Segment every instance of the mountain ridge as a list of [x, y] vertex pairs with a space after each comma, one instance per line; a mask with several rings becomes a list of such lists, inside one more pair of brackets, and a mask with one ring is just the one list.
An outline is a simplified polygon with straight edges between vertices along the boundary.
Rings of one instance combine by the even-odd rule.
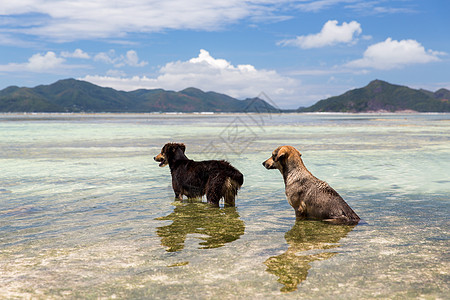
[[260, 98], [254, 98], [239, 100], [224, 94], [213, 92], [205, 92], [199, 89], [191, 87], [178, 92], [159, 89], [140, 89], [128, 92], [103, 87], [84, 81], [72, 79], [63, 79], [49, 85], [40, 85], [33, 88], [10, 86], [0, 91], [0, 112], [7, 112], [206, 112], [274, 112], [280, 110]]
[[450, 91], [442, 88], [434, 92], [423, 89], [413, 89], [406, 86], [392, 84], [378, 79], [372, 81], [364, 87], [350, 90], [340, 95], [321, 100], [310, 106], [287, 110], [282, 110], [257, 97], [239, 100], [227, 95], [211, 91], [206, 92], [194, 87], [189, 87], [177, 92], [163, 89], [139, 89], [129, 92], [116, 90], [112, 88], [98, 86], [88, 82], [69, 78], [60, 80], [48, 85], [39, 85], [33, 88], [10, 86], [0, 91], [0, 112], [138, 112], [254, 112], [258, 113], [281, 112], [347, 112], [351, 113], [368, 112], [396, 112], [403, 111], [426, 112], [450, 112]]
[[405, 111], [428, 112], [450, 112], [450, 91], [442, 88], [435, 92], [428, 91], [423, 89], [416, 90], [405, 86], [393, 84], [377, 79], [372, 81], [365, 87], [350, 90], [340, 95], [321, 100], [309, 107], [305, 108], [300, 108], [296, 111], [303, 112], [348, 112], [352, 113], [365, 112], [392, 112]]

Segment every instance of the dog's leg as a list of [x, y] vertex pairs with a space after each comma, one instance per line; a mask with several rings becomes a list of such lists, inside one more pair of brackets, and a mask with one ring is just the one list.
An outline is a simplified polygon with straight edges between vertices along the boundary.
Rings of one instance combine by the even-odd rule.
[[307, 218], [305, 213], [299, 210], [294, 208], [296, 217], [298, 219], [305, 219]]
[[183, 197], [183, 195], [182, 190], [178, 188], [175, 186], [173, 186], [173, 188], [175, 196], [175, 200], [177, 200], [182, 201]]
[[178, 200], [182, 201], [183, 195], [182, 188], [177, 184], [176, 179], [175, 181], [172, 177], [172, 187], [175, 195], [175, 199]]
[[218, 180], [208, 181], [208, 186], [206, 192], [206, 194], [207, 202], [215, 206], [219, 206], [219, 202], [222, 196], [222, 191], [223, 183]]
[[216, 174], [216, 175], [210, 177], [207, 182], [206, 187], [206, 194], [207, 202], [217, 207], [219, 206], [220, 199], [225, 196], [223, 194], [223, 189], [225, 182], [226, 177], [220, 176], [220, 174]]
[[220, 196], [213, 192], [209, 192], [208, 194], [207, 192], [207, 202], [212, 205], [217, 207], [219, 206]]
[[300, 201], [300, 205], [299, 203], [298, 207], [294, 207], [295, 212], [296, 216], [296, 218], [301, 219], [303, 219], [307, 217], [306, 208], [306, 203], [305, 205], [304, 201]]
[[182, 201], [183, 197], [183, 195], [184, 194], [175, 192], [175, 199], [181, 201]]
[[225, 195], [224, 200], [224, 202], [225, 206], [232, 207], [236, 206], [235, 205], [235, 198], [234, 194], [230, 194], [229, 192]]

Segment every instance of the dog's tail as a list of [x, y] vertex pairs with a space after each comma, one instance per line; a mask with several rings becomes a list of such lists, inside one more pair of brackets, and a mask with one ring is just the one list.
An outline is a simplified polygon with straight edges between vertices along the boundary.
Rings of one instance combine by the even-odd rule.
[[229, 178], [237, 183], [239, 187], [238, 187], [239, 189], [242, 185], [244, 181], [244, 177], [242, 173], [232, 166], [230, 164], [230, 168], [227, 169], [225, 173], [228, 178], [229, 176]]
[[237, 170], [233, 168], [232, 172], [228, 172], [227, 177], [225, 180], [223, 187], [223, 192], [225, 205], [230, 206], [235, 206], [235, 198], [237, 194], [238, 191], [242, 185], [244, 181], [244, 178], [242, 173], [241, 173]]
[[223, 189], [224, 202], [226, 206], [235, 206], [235, 198], [239, 189], [241, 185], [236, 180], [232, 179], [229, 177], [227, 177], [224, 182]]

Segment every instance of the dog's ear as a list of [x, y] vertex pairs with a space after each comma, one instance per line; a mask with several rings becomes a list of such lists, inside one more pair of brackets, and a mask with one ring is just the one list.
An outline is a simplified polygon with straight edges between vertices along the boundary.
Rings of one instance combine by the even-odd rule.
[[185, 144], [181, 143], [180, 145], [179, 143], [179, 146], [183, 153], [185, 153], [186, 148]]
[[168, 152], [169, 144], [165, 144], [161, 150], [161, 153], [167, 153]]
[[275, 154], [274, 152], [273, 160], [277, 162], [278, 161], [279, 161], [284, 158], [287, 157], [287, 153], [284, 148], [279, 148], [277, 152]]
[[172, 143], [168, 143], [166, 144], [165, 144], [161, 151], [161, 153], [167, 153], [165, 154], [174, 153], [176, 149], [176, 144]]

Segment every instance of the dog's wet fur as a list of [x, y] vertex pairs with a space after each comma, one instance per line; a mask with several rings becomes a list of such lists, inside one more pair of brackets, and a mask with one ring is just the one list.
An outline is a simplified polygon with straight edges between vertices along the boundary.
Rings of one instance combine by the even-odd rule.
[[185, 154], [186, 146], [181, 143], [166, 143], [159, 154], [154, 159], [155, 161], [160, 162], [159, 166], [162, 167], [169, 165], [172, 177], [172, 185], [176, 199], [183, 200], [183, 195], [189, 198], [200, 198], [205, 195], [209, 203], [215, 206], [219, 206], [220, 199], [224, 197], [224, 202], [225, 206], [235, 206], [235, 198], [239, 189], [242, 185], [244, 180], [243, 174], [226, 161], [220, 160], [195, 161], [188, 158]]
[[303, 163], [300, 152], [292, 146], [280, 146], [272, 152], [272, 157], [263, 162], [263, 166], [268, 169], [278, 169], [283, 176], [285, 184], [285, 191], [288, 202], [294, 208], [297, 219], [313, 219], [322, 220], [333, 224], [354, 225], [360, 221], [359, 217], [350, 207], [336, 191], [325, 182], [315, 177], [307, 169]]

